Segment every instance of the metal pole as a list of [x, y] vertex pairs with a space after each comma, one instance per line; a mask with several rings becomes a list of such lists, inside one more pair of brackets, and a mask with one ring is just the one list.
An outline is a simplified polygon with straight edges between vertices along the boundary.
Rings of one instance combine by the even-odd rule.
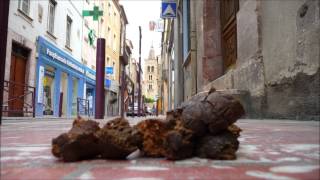
[[122, 80], [121, 87], [121, 117], [124, 117], [124, 111], [125, 103], [124, 96], [126, 85], [125, 78], [126, 80], [125, 75], [125, 66], [126, 65], [122, 64], [122, 71], [121, 82]]
[[6, 55], [6, 50], [7, 40], [8, 22], [9, 4], [9, 0], [5, 0], [0, 2], [0, 25], [1, 23], [0, 30], [0, 35], [1, 33], [0, 40], [0, 84], [0, 126], [2, 123], [2, 115], [3, 102], [3, 98], [4, 78], [5, 73]]
[[95, 119], [102, 119], [104, 118], [105, 100], [104, 86], [105, 72], [105, 39], [103, 38], [98, 38], [97, 41], [96, 61], [96, 95], [95, 108], [96, 106], [95, 115]]
[[142, 115], [141, 114], [141, 41], [142, 37], [141, 30], [141, 26], [139, 26], [139, 66], [138, 70], [139, 68], [138, 75], [138, 87], [139, 85], [138, 94], [138, 116]]

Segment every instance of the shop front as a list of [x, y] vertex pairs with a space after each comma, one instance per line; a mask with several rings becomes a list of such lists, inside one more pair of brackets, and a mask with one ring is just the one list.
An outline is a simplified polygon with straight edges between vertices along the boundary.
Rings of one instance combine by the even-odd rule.
[[84, 98], [85, 75], [85, 69], [83, 65], [77, 61], [72, 57], [49, 42], [42, 37], [39, 37], [37, 42], [38, 48], [38, 61], [36, 71], [36, 81], [37, 86], [36, 91], [36, 116], [52, 115], [57, 117], [60, 116], [64, 117], [77, 116], [77, 98]]
[[89, 112], [90, 116], [93, 116], [95, 111], [95, 90], [96, 72], [93, 70], [87, 67], [85, 67], [85, 76], [86, 74], [85, 83], [85, 93], [84, 95], [87, 100], [88, 100], [89, 104]]

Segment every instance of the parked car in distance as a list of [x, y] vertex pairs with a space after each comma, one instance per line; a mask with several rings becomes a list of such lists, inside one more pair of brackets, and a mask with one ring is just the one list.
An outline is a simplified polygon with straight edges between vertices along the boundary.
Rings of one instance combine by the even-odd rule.
[[126, 112], [127, 116], [137, 116], [138, 114], [138, 106], [134, 106], [134, 108], [131, 107], [133, 106], [129, 106], [128, 109], [127, 114]]

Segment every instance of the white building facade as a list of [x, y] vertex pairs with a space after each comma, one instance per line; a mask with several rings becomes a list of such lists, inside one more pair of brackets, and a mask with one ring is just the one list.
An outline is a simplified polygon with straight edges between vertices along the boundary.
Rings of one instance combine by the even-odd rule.
[[[14, 84], [24, 84], [35, 87], [34, 101], [35, 107], [35, 115], [38, 116], [50, 115], [55, 116], [75, 116], [77, 111], [76, 107], [77, 103], [77, 98], [86, 98], [86, 85], [88, 81], [95, 85], [95, 72], [92, 68], [84, 64], [83, 47], [84, 28], [83, 24], [82, 11], [88, 1], [65, 1], [45, 0], [41, 1], [21, 0], [10, 1], [7, 46], [7, 50], [5, 80]], [[8, 107], [4, 107], [10, 112], [3, 114], [10, 116], [27, 116], [31, 113], [20, 112], [33, 100], [32, 96], [23, 96], [18, 103], [9, 103], [5, 104], [11, 97], [25, 95], [26, 91], [22, 88], [13, 88], [12, 84], [7, 86], [7, 93], [4, 93], [4, 104]], [[92, 57], [92, 53], [88, 55]], [[90, 62], [90, 65], [94, 63]]]

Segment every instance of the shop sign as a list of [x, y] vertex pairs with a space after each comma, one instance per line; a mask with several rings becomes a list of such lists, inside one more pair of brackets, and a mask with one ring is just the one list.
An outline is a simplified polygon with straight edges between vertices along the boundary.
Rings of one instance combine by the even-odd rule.
[[91, 79], [94, 80], [96, 80], [96, 75], [90, 72], [91, 71], [86, 71], [86, 76]]
[[105, 79], [105, 84], [106, 88], [110, 88], [111, 86], [111, 80], [109, 79]]
[[43, 103], [44, 87], [43, 82], [44, 84], [44, 76], [45, 70], [43, 66], [39, 66], [39, 72], [38, 87], [38, 97], [37, 102], [39, 103]]
[[84, 69], [75, 63], [70, 60], [66, 59], [67, 58], [62, 57], [55, 52], [52, 51], [48, 48], [46, 48], [46, 54], [54, 60], [55, 60], [67, 65], [72, 68], [82, 73], [84, 73]]
[[55, 77], [55, 72], [50, 71], [46, 69], [45, 70], [45, 75], [53, 78]]
[[106, 67], [105, 70], [106, 74], [111, 74], [112, 76], [113, 72], [113, 67]]

